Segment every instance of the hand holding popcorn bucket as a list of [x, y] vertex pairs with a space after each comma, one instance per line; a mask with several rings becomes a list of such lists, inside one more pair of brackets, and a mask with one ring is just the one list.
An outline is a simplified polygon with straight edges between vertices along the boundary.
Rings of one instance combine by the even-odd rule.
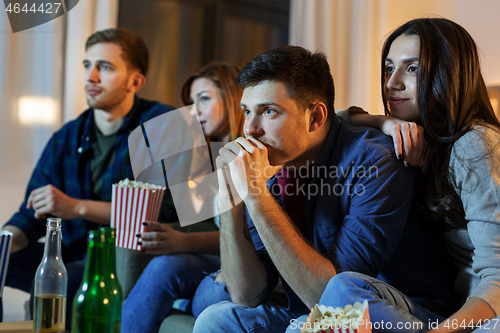
[[372, 333], [368, 309], [368, 303], [366, 300], [362, 303], [357, 302], [353, 305], [348, 305], [343, 308], [339, 307], [335, 308], [322, 305], [315, 305], [301, 330], [301, 333]]
[[117, 184], [113, 184], [112, 193], [111, 227], [116, 229], [116, 246], [136, 250], [142, 249], [137, 243], [138, 239], [134, 236], [138, 233], [147, 231], [147, 228], [141, 224], [145, 221], [157, 221], [166, 189], [167, 188], [146, 183], [126, 179], [121, 181]]

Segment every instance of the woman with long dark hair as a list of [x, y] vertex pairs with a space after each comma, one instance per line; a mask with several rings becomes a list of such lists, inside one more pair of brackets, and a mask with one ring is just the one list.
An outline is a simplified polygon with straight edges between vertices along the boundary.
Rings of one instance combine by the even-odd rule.
[[358, 113], [350, 116], [352, 120], [380, 128], [394, 138], [397, 153], [409, 164], [421, 166], [425, 183], [420, 204], [429, 216], [429, 222], [443, 232], [443, 239], [458, 270], [455, 283], [455, 289], [460, 299], [452, 316], [432, 312], [392, 287], [372, 277], [350, 272], [340, 273], [329, 281], [319, 304], [342, 306], [367, 299], [370, 315], [374, 332], [419, 332], [433, 328], [432, 332], [445, 332], [470, 331], [489, 322], [488, 332], [498, 332], [500, 324], [490, 320], [500, 314], [500, 124], [493, 111], [481, 71], [475, 42], [463, 27], [445, 18], [424, 18], [410, 21], [398, 28], [387, 39], [382, 50], [382, 93], [386, 116], [373, 116]]

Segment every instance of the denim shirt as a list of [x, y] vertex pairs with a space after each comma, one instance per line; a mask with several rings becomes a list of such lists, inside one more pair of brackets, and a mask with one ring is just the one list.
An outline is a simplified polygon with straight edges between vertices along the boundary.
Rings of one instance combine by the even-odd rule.
[[[24, 200], [19, 209], [6, 224], [15, 226], [22, 230], [31, 244], [46, 233], [46, 220], [34, 218], [34, 210], [26, 208], [27, 200], [31, 191], [40, 187], [51, 184], [69, 196], [80, 199], [91, 199], [91, 177], [90, 170], [91, 148], [91, 135], [94, 125], [94, 109], [88, 109], [76, 119], [66, 124], [52, 136], [45, 148], [35, 168], [28, 185]], [[116, 152], [115, 159], [111, 166], [105, 171], [102, 181], [102, 201], [111, 201], [112, 184], [126, 178], [133, 179], [133, 174], [129, 156], [128, 141], [129, 134], [138, 126], [151, 119], [172, 110], [171, 106], [135, 97], [134, 104], [117, 133], [115, 148]], [[62, 221], [62, 243], [74, 250], [77, 257], [85, 254], [87, 232], [98, 227], [98, 224], [81, 219]]]
[[[392, 140], [377, 130], [334, 117], [321, 155], [311, 168], [305, 208], [304, 236], [316, 250], [333, 264], [337, 272], [354, 271], [378, 278], [392, 285], [421, 304], [439, 313], [449, 314], [454, 304], [452, 288], [453, 275], [449, 260], [436, 234], [429, 231], [422, 222], [422, 216], [412, 204], [416, 190], [417, 173], [406, 170], [402, 162], [395, 157]], [[282, 278], [272, 262], [247, 211], [247, 222], [255, 249], [265, 267], [268, 277], [268, 290], [272, 290], [280, 278], [287, 293], [290, 310], [309, 312], [306, 306]], [[268, 187], [276, 186], [276, 178], [272, 177], [267, 183]], [[281, 196], [272, 190], [276, 200], [281, 204]]]

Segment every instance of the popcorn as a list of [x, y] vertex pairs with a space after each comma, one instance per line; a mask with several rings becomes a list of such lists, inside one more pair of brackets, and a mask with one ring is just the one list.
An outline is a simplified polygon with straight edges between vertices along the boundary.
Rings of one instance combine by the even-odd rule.
[[348, 305], [343, 308], [339, 307], [335, 308], [322, 305], [315, 305], [301, 331], [303, 333], [371, 333], [371, 325], [368, 325], [369, 321], [368, 304], [366, 300], [362, 303], [357, 302], [353, 305]]
[[134, 235], [146, 231], [146, 227], [141, 224], [147, 220], [156, 221], [158, 218], [166, 188], [161, 186], [145, 183], [138, 181], [133, 181], [125, 179], [112, 186], [112, 195], [111, 227], [116, 229], [116, 246], [137, 250], [142, 248], [137, 244], [138, 238]]
[[119, 181], [117, 185], [121, 187], [128, 187], [144, 189], [149, 190], [156, 190], [165, 189], [164, 187], [158, 186], [153, 184], [145, 183], [138, 181], [129, 180], [127, 177], [126, 179]]

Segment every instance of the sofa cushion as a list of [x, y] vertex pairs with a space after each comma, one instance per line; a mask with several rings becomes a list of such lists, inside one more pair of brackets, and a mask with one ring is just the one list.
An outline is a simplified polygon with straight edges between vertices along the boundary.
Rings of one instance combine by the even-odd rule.
[[160, 326], [159, 333], [192, 333], [194, 327], [195, 319], [194, 317], [183, 312], [177, 310], [173, 310], [164, 320]]
[[[125, 300], [138, 279], [148, 264], [156, 255], [143, 253], [139, 251], [117, 247], [116, 250], [116, 267], [118, 280], [122, 288], [123, 298]], [[177, 230], [185, 232], [197, 232], [218, 230], [214, 223], [211, 221], [206, 221], [183, 227], [181, 227], [179, 223], [168, 223], [168, 225]]]
[[[125, 300], [143, 271], [149, 263], [156, 255], [148, 254], [134, 250], [116, 247], [116, 262], [117, 276], [123, 292], [123, 299]], [[195, 320], [193, 316], [178, 310], [173, 310], [162, 323], [159, 330], [160, 333], [191, 333], [193, 329]], [[168, 225], [177, 230], [185, 232], [193, 232], [214, 231], [218, 230], [217, 226], [211, 221], [205, 221], [184, 227], [181, 227], [179, 223], [169, 223]]]

